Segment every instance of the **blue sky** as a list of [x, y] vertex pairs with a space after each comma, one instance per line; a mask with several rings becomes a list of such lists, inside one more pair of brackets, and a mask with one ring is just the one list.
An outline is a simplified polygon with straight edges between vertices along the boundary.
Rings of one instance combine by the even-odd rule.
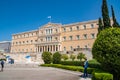
[[[0, 0], [0, 41], [4, 41], [11, 40], [12, 34], [27, 31], [37, 29], [41, 26], [49, 22], [48, 16], [52, 16], [52, 22], [66, 24], [77, 22], [92, 20], [99, 19], [97, 18], [101, 17], [101, 10], [102, 0]], [[119, 23], [120, 23], [120, 17], [117, 15], [120, 15], [120, 5], [118, 5], [120, 2], [120, 0], [108, 0], [109, 9], [110, 17], [111, 15], [110, 5], [113, 5], [115, 12], [115, 14]]]

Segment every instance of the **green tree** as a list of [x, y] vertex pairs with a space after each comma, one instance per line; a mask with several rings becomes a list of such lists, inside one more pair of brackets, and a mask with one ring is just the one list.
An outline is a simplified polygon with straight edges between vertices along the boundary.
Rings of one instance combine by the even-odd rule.
[[114, 78], [114, 80], [120, 80], [120, 28], [109, 28], [107, 29], [106, 29], [100, 32], [100, 33], [94, 43], [92, 50], [93, 58], [94, 58], [99, 62], [100, 62], [104, 70], [108, 71], [113, 74]]
[[120, 29], [120, 26], [117, 21], [115, 17], [115, 15], [114, 10], [112, 5], [111, 7], [112, 13], [113, 25], [111, 26], [115, 27], [119, 27]]
[[52, 61], [52, 54], [49, 52], [43, 52], [42, 54], [42, 58], [45, 64], [50, 64]]
[[71, 54], [70, 56], [70, 60], [71, 58], [73, 62], [74, 61], [76, 57], [76, 55]]
[[66, 54], [62, 54], [61, 58], [64, 60], [67, 60], [68, 59], [68, 55]]
[[98, 28], [98, 35], [100, 32], [101, 31], [105, 28], [104, 27], [102, 21], [101, 17], [100, 19], [99, 17], [98, 23], [99, 27]]
[[109, 18], [109, 13], [107, 5], [107, 1], [105, 0], [103, 0], [102, 7], [102, 15], [103, 19], [104, 27], [105, 28], [111, 27], [110, 16]]
[[53, 55], [53, 64], [59, 64], [61, 60], [61, 54], [59, 52], [55, 52]]
[[81, 62], [83, 58], [84, 60], [85, 58], [85, 54], [81, 53], [80, 52], [77, 56], [77, 60], [78, 58]]

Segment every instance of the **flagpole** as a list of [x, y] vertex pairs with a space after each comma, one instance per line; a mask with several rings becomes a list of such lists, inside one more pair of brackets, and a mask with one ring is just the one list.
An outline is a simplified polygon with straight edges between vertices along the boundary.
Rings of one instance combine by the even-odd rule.
[[48, 16], [49, 20], [50, 24], [51, 22], [51, 16]]

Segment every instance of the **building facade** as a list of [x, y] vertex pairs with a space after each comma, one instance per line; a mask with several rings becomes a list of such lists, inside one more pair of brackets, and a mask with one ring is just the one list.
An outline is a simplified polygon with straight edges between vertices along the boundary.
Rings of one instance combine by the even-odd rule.
[[11, 42], [9, 41], [4, 41], [0, 42], [0, 52], [3, 53], [10, 53], [11, 47]]
[[14, 34], [12, 36], [12, 40], [11, 53], [41, 53], [45, 51], [54, 52], [58, 51], [63, 52], [75, 51], [79, 49], [91, 49], [96, 38], [98, 31], [98, 21], [96, 20], [92, 20], [94, 21], [79, 22], [77, 23], [62, 25], [63, 24], [51, 23], [50, 22], [45, 25], [44, 25], [40, 27], [36, 30], [25, 32]]

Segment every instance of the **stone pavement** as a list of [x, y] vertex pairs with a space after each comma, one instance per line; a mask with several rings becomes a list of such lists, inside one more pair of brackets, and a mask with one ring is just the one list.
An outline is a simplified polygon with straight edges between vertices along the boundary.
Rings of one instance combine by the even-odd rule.
[[78, 77], [82, 74], [79, 72], [70, 71], [66, 70], [60, 69], [48, 67], [38, 67], [37, 64], [34, 64], [34, 67], [33, 64], [14, 64], [12, 65], [8, 64], [4, 66], [7, 66], [5, 67], [3, 72], [0, 72], [0, 80], [90, 80], [92, 79], [87, 79], [87, 78], [85, 79]]

